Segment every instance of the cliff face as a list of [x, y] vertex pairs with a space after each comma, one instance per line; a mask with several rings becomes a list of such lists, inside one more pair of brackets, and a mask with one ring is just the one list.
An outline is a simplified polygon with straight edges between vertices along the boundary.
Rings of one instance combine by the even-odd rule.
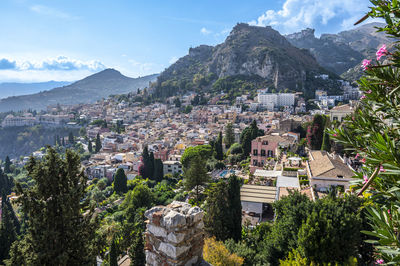
[[281, 35], [270, 27], [260, 27], [250, 26], [246, 24], [238, 24], [233, 29], [224, 42], [214, 47], [210, 46], [201, 46], [189, 49], [189, 54], [181, 58], [174, 64], [161, 73], [157, 80], [157, 84], [156, 93], [162, 96], [168, 96], [173, 95], [177, 92], [188, 90], [195, 90], [200, 88], [204, 91], [210, 88], [217, 80], [234, 76], [251, 76], [260, 78], [271, 84], [278, 89], [282, 89], [287, 88], [297, 90], [304, 87], [308, 76], [313, 76], [327, 72], [320, 66], [310, 52], [304, 49], [300, 49], [295, 47]]
[[309, 50], [311, 54], [315, 57], [318, 63], [323, 67], [339, 75], [344, 73], [358, 65], [363, 59], [371, 56], [380, 45], [393, 42], [393, 40], [386, 37], [384, 33], [376, 32], [376, 26], [381, 26], [384, 24], [376, 23], [370, 23], [348, 31], [344, 31], [337, 34], [322, 34], [320, 38], [316, 38], [313, 29], [306, 29], [300, 32], [285, 36], [288, 41], [293, 45], [299, 48], [303, 48]]

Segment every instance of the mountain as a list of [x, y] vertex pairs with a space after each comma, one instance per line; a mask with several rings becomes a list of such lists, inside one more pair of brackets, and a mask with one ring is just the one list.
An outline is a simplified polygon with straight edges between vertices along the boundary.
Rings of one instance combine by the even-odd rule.
[[0, 98], [5, 98], [11, 96], [15, 96], [29, 94], [37, 93], [41, 91], [52, 89], [56, 87], [66, 86], [67, 85], [71, 84], [71, 82], [61, 81], [47, 81], [49, 82], [29, 83], [0, 83]]
[[314, 82], [320, 74], [328, 74], [335, 79], [336, 75], [327, 71], [320, 66], [307, 49], [300, 49], [294, 46], [284, 37], [270, 27], [257, 27], [242, 23], [236, 25], [224, 42], [213, 47], [204, 45], [189, 49], [189, 54], [181, 58], [160, 74], [155, 85], [155, 93], [157, 97], [166, 97], [187, 91], [196, 90], [204, 92], [215, 92], [224, 91], [232, 98], [243, 92], [253, 91], [261, 87], [266, 86], [280, 90], [287, 89], [301, 91], [312, 91], [312, 86], [321, 85], [322, 79]]
[[149, 75], [144, 77], [134, 78], [130, 78], [123, 75], [118, 71], [113, 69], [107, 69], [66, 86], [56, 88], [34, 94], [6, 98], [0, 100], [0, 112], [10, 111], [11, 110], [15, 111], [25, 109], [33, 109], [40, 110], [45, 109], [47, 105], [64, 104], [92, 103], [113, 94], [122, 94], [131, 92], [135, 92], [139, 88], [143, 88], [149, 85], [149, 83], [155, 80], [158, 74]]
[[385, 43], [385, 44], [392, 43], [393, 39], [387, 38], [383, 32], [376, 32], [376, 28], [385, 25], [381, 23], [369, 23], [351, 30], [341, 32], [337, 34], [322, 34], [319, 38], [315, 37], [314, 29], [306, 29], [296, 33], [290, 34], [285, 36], [288, 41], [293, 45], [299, 48], [307, 49], [316, 59], [321, 66], [340, 75], [357, 66], [358, 67], [361, 61], [365, 58], [371, 58], [379, 46]]

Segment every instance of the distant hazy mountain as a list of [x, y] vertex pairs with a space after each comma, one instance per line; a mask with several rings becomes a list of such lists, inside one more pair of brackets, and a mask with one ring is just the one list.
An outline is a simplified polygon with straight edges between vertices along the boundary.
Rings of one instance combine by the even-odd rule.
[[149, 85], [149, 83], [155, 80], [158, 74], [155, 74], [137, 78], [130, 78], [123, 75], [118, 71], [113, 69], [106, 69], [69, 85], [34, 94], [6, 98], [0, 100], [0, 112], [21, 110], [30, 109], [28, 108], [39, 110], [45, 109], [47, 105], [63, 104], [92, 103], [102, 98], [105, 98], [112, 94], [122, 94], [132, 92], [136, 92], [138, 88], [143, 88]]
[[[385, 25], [380, 23], [369, 23], [351, 30], [341, 32], [337, 34], [322, 34], [318, 39], [314, 34], [314, 29], [305, 29], [300, 32], [287, 35], [286, 38], [291, 44], [299, 48], [304, 48], [309, 50], [321, 66], [340, 75], [359, 65], [364, 58], [369, 58], [374, 55], [379, 45], [392, 43], [393, 39], [389, 38], [382, 32], [377, 32], [375, 27]], [[357, 74], [353, 77], [357, 78]]]
[[58, 87], [65, 86], [70, 84], [73, 82], [59, 81], [47, 81], [49, 82], [27, 83], [18, 83], [14, 82], [6, 83], [0, 83], [0, 98], [5, 98], [11, 96], [16, 96], [30, 94], [37, 93], [41, 91], [48, 90]]
[[283, 90], [287, 88], [291, 90], [310, 92], [310, 97], [314, 86], [322, 86], [321, 81], [315, 82], [315, 77], [324, 74], [328, 74], [332, 77], [337, 77], [334, 73], [330, 73], [320, 66], [308, 50], [295, 47], [278, 32], [269, 27], [257, 27], [242, 23], [236, 25], [224, 42], [214, 47], [203, 45], [189, 50], [189, 54], [181, 58], [161, 73], [157, 80], [156, 87], [156, 96], [165, 97], [191, 90], [200, 90], [204, 92], [214, 92], [225, 91], [231, 100], [236, 96], [256, 89], [263, 86]]

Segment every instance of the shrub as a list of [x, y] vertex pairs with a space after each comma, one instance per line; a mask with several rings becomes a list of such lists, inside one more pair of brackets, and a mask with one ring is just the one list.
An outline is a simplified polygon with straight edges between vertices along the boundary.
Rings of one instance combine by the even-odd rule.
[[216, 239], [214, 238], [207, 238], [206, 240], [205, 238], [205, 243], [203, 251], [203, 256], [206, 261], [211, 264], [215, 266], [238, 266], [243, 265], [244, 259], [240, 257], [235, 254], [231, 254], [222, 242], [214, 240]]

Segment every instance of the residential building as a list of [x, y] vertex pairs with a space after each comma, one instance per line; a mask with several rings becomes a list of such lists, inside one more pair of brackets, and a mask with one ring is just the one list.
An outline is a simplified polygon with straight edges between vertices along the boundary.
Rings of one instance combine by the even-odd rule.
[[163, 164], [163, 173], [164, 175], [168, 174], [172, 174], [173, 175], [177, 173], [180, 174], [183, 172], [182, 169], [182, 163], [181, 165], [180, 161], [164, 161]]
[[341, 122], [347, 115], [352, 115], [350, 114], [354, 113], [355, 108], [349, 104], [346, 104], [342, 105], [333, 107], [330, 111], [330, 120], [333, 121], [337, 121]]

